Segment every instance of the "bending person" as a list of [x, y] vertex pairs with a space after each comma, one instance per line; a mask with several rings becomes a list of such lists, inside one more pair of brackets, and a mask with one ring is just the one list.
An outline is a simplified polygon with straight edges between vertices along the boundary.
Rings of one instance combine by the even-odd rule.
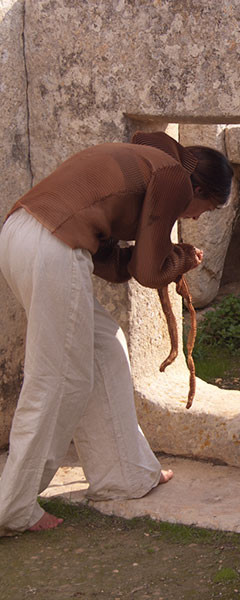
[[[6, 217], [0, 237], [0, 265], [4, 276], [15, 295], [25, 309], [28, 321], [23, 385], [13, 420], [10, 438], [10, 451], [0, 483], [0, 536], [20, 531], [54, 528], [63, 520], [44, 512], [37, 501], [37, 496], [49, 483], [63, 461], [70, 443], [73, 438], [89, 485], [88, 497], [93, 499], [140, 498], [160, 483], [167, 482], [172, 476], [172, 471], [163, 471], [137, 423], [127, 346], [122, 330], [94, 297], [91, 278], [92, 272], [109, 282], [122, 283], [133, 277], [144, 286], [158, 289], [176, 280], [184, 273], [198, 266], [202, 259], [202, 252], [188, 244], [173, 244], [170, 239], [172, 227], [179, 217], [196, 219], [203, 213], [226, 203], [230, 192], [232, 169], [225, 157], [213, 149], [198, 147], [185, 148], [163, 132], [147, 134], [138, 132], [130, 143], [108, 143], [91, 147], [72, 156], [47, 177], [17, 201]], [[120, 249], [119, 240], [135, 240], [135, 246]]]

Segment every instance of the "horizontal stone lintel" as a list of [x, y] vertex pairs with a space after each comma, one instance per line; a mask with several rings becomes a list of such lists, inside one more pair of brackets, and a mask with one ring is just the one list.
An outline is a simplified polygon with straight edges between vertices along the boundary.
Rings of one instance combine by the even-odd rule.
[[202, 114], [191, 114], [183, 115], [181, 111], [180, 115], [176, 113], [172, 114], [161, 113], [155, 114], [124, 112], [123, 111], [123, 115], [130, 120], [145, 123], [177, 123], [210, 125], [213, 124], [225, 124], [226, 126], [231, 125], [240, 125], [240, 114], [235, 115], [233, 114], [220, 114], [216, 115], [212, 114], [207, 115], [206, 113]]

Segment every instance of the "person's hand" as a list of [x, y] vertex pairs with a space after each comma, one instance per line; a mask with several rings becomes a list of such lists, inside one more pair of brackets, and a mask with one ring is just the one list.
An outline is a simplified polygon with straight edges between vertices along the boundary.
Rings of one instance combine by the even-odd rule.
[[194, 248], [195, 254], [194, 258], [195, 262], [195, 264], [193, 264], [192, 269], [196, 268], [202, 261], [203, 259], [203, 251], [195, 247]]

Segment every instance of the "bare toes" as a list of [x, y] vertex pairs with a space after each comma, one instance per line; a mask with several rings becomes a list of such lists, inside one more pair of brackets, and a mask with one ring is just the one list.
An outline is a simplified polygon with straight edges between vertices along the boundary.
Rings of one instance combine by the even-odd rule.
[[167, 483], [173, 476], [173, 472], [170, 468], [169, 470], [162, 470], [161, 473], [160, 477], [159, 484]]

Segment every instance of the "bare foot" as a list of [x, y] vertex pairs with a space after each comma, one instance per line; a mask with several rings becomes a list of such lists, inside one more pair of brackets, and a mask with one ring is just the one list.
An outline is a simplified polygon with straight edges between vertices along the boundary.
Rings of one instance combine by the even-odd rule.
[[32, 526], [27, 529], [30, 531], [37, 531], [46, 530], [50, 529], [55, 528], [63, 522], [63, 518], [57, 518], [57, 517], [46, 512], [45, 512], [39, 521], [38, 521]]
[[173, 476], [173, 471], [171, 470], [166, 470], [168, 471], [162, 470], [161, 473], [160, 477], [159, 484], [167, 483]]

